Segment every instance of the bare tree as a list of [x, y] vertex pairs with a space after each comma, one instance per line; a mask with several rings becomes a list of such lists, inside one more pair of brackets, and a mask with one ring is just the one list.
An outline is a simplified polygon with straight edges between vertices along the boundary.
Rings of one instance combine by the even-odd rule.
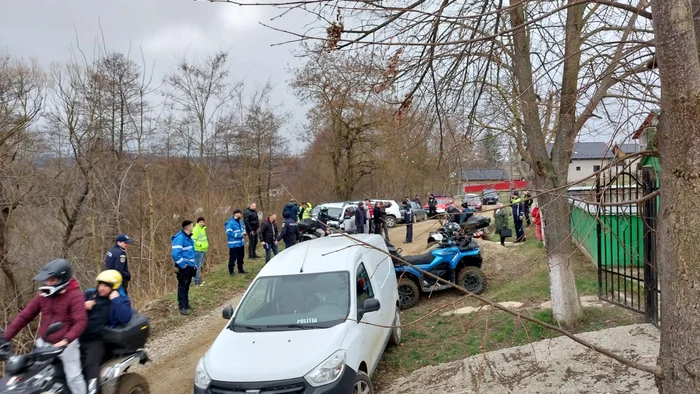
[[170, 89], [168, 95], [174, 110], [181, 113], [181, 117], [175, 119], [178, 129], [183, 133], [184, 143], [188, 151], [193, 147], [201, 163], [204, 159], [208, 146], [212, 143], [217, 119], [221, 116], [227, 105], [233, 100], [240, 85], [231, 81], [227, 64], [228, 56], [227, 52], [219, 52], [206, 57], [202, 61], [194, 63], [183, 58], [177, 66], [177, 71], [167, 76], [166, 82]]
[[309, 113], [312, 136], [319, 152], [328, 159], [333, 181], [333, 195], [343, 201], [352, 197], [356, 186], [365, 176], [370, 175], [376, 166], [372, 158], [371, 152], [376, 145], [373, 135], [378, 125], [377, 119], [371, 115], [377, 110], [374, 102], [377, 98], [372, 89], [374, 82], [371, 75], [377, 72], [370, 64], [359, 57], [323, 51], [316, 51], [305, 65], [296, 71], [293, 86], [298, 97], [306, 102], [315, 104]]
[[698, 177], [700, 165], [700, 126], [697, 121], [700, 116], [700, 24], [695, 16], [700, 9], [699, 1], [662, 0], [652, 0], [656, 39], [656, 60], [659, 68], [661, 83], [661, 110], [658, 132], [661, 137], [657, 139], [661, 163], [661, 192], [657, 233], [658, 255], [662, 291], [661, 300], [663, 313], [659, 365], [663, 368], [664, 378], [657, 381], [662, 394], [699, 392], [700, 388], [700, 339], [696, 332], [699, 323], [697, 309], [700, 304], [700, 293], [697, 288], [700, 281], [700, 264], [697, 257], [700, 252], [700, 245], [692, 234], [700, 224], [700, 216], [697, 212], [700, 205], [700, 181]]
[[32, 132], [31, 128], [39, 118], [44, 108], [46, 77], [36, 62], [28, 62], [12, 59], [9, 54], [0, 51], [0, 269], [3, 274], [6, 294], [15, 304], [18, 310], [22, 307], [23, 299], [15, 271], [17, 263], [8, 253], [7, 241], [12, 225], [12, 213], [19, 206], [28, 202], [33, 203], [32, 193], [37, 185], [34, 181], [36, 174], [33, 166], [39, 140], [37, 133]]

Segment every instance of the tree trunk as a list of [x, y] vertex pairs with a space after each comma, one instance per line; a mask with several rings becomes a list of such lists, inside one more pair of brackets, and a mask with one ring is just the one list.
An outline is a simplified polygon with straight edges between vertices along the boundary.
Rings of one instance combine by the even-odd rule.
[[[568, 167], [575, 135], [575, 117], [578, 68], [580, 61], [580, 40], [581, 22], [584, 6], [571, 6], [567, 12], [566, 44], [562, 86], [562, 95], [560, 115], [556, 138], [550, 155], [547, 151], [535, 90], [529, 40], [525, 28], [516, 29], [513, 34], [513, 65], [523, 122], [522, 127], [528, 141], [529, 163], [535, 175], [535, 185], [540, 191], [538, 201], [544, 217], [549, 218], [545, 232], [553, 316], [563, 326], [572, 326], [579, 321], [583, 313], [575, 282], [575, 276], [571, 259], [573, 251], [569, 234], [571, 233], [569, 220], [570, 210], [566, 193], [560, 192], [567, 184]], [[522, 26], [525, 22], [524, 4], [519, 3], [512, 7], [510, 15], [512, 26]], [[559, 189], [553, 193], [545, 192], [553, 189]]]
[[11, 209], [8, 207], [3, 207], [0, 213], [0, 268], [5, 276], [5, 287], [8, 292], [8, 294], [15, 302], [18, 312], [23, 306], [23, 304], [17, 281], [7, 256], [6, 234], [8, 233], [8, 222]]
[[658, 133], [661, 137], [658, 146], [661, 162], [660, 186], [661, 190], [657, 239], [658, 250], [657, 254], [660, 280], [662, 317], [661, 322], [661, 347], [659, 362], [665, 377], [657, 382], [660, 393], [691, 393], [700, 391], [700, 336], [696, 334], [700, 321], [700, 261], [697, 257], [700, 253], [700, 244], [697, 240], [697, 230], [700, 226], [700, 217], [697, 210], [700, 205], [700, 138], [700, 62], [690, 3], [683, 0], [654, 0], [652, 4], [661, 87], [661, 114], [659, 118]]

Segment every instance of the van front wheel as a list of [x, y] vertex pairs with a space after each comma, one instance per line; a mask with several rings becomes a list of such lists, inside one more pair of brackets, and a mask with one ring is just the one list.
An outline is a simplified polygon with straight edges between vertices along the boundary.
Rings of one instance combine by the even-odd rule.
[[362, 371], [358, 371], [355, 382], [353, 394], [373, 394], [374, 392], [373, 386], [370, 377], [366, 373]]

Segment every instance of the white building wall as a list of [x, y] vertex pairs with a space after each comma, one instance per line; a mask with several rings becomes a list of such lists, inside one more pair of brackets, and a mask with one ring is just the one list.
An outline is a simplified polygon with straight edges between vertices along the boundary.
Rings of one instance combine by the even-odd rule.
[[[593, 159], [589, 160], [572, 160], [569, 166], [568, 177], [568, 182], [573, 182], [578, 181], [590, 176], [595, 172], [608, 165], [610, 161], [606, 159], [605, 160], [597, 159]], [[578, 185], [584, 186], [595, 185], [595, 178], [591, 178]]]

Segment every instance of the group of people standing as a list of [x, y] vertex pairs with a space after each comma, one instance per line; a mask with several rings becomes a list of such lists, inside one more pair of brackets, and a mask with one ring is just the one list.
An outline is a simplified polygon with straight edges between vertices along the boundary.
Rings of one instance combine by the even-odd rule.
[[512, 236], [512, 232], [508, 226], [508, 219], [511, 212], [512, 214], [514, 223], [516, 240], [513, 243], [520, 243], [526, 241], [524, 225], [531, 226], [533, 219], [536, 226], [536, 236], [539, 242], [543, 240], [542, 229], [542, 220], [540, 211], [531, 194], [526, 190], [521, 197], [520, 191], [511, 190], [510, 203], [510, 212], [499, 202], [498, 207], [494, 214], [496, 231], [499, 233], [501, 245], [504, 245], [505, 239]]

